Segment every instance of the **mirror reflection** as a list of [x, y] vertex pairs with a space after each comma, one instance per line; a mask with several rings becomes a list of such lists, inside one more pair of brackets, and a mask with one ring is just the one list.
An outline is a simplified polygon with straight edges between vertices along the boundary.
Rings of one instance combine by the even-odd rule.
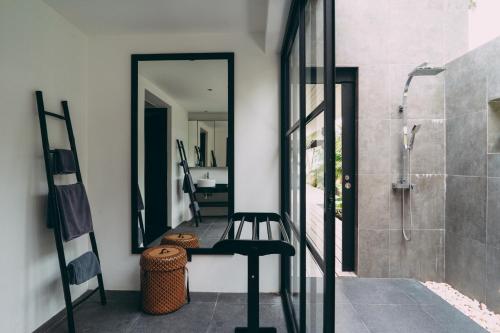
[[138, 176], [137, 183], [138, 192], [137, 203], [137, 248], [152, 246], [161, 243], [183, 242], [190, 247], [210, 248], [218, 241], [227, 225], [229, 198], [228, 168], [229, 163], [228, 148], [229, 133], [228, 118], [228, 75], [229, 64], [227, 59], [195, 60], [191, 59], [181, 60], [147, 60], [138, 62], [137, 90], [137, 172]]
[[[188, 162], [191, 167], [227, 167], [227, 133], [228, 128], [227, 117], [227, 113], [217, 112], [198, 114], [194, 113], [189, 116], [194, 120], [189, 120], [188, 155]], [[201, 120], [203, 119], [214, 119], [212, 120]]]

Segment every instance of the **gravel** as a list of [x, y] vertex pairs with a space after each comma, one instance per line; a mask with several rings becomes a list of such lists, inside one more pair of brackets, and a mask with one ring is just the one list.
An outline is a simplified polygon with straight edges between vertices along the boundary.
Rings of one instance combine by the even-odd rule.
[[464, 314], [476, 322], [476, 323], [490, 332], [500, 333], [500, 315], [496, 314], [488, 309], [486, 305], [474, 299], [469, 298], [447, 284], [428, 281], [424, 283], [425, 286], [445, 300]]

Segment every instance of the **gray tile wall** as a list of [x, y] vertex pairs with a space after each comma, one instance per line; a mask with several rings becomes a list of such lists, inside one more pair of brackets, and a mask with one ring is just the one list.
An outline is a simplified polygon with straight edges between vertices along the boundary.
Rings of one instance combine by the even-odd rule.
[[406, 277], [438, 281], [444, 280], [445, 166], [444, 76], [416, 78], [412, 83], [408, 99], [408, 113], [410, 125], [423, 124], [416, 140], [412, 163], [412, 182], [418, 184], [412, 200], [413, 210], [413, 241], [407, 242], [403, 240], [401, 232], [401, 196], [391, 190], [391, 182], [400, 177], [401, 117], [398, 111], [407, 75], [416, 66], [425, 61], [439, 66], [467, 51], [467, 40], [468, 0], [336, 0], [336, 61], [338, 66], [354, 66], [359, 68], [358, 112], [357, 116], [358, 138], [358, 274], [363, 277]]
[[497, 150], [497, 142], [500, 135], [500, 118], [495, 104], [487, 101], [500, 97], [500, 38], [489, 43], [449, 63], [445, 72], [446, 134], [446, 196], [445, 227], [446, 231], [445, 270], [445, 281], [465, 294], [487, 304], [489, 308], [496, 312], [500, 311], [500, 157]]

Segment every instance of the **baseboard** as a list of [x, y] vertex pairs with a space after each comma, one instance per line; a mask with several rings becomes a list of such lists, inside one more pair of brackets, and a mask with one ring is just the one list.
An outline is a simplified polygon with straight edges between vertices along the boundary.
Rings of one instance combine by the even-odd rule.
[[[33, 333], [47, 333], [52, 332], [54, 328], [66, 319], [66, 309], [64, 306], [64, 308], [40, 326], [35, 330], [34, 329]], [[74, 306], [79, 303], [86, 298], [89, 297], [90, 294], [94, 293], [94, 290], [89, 290], [85, 292], [75, 300], [72, 302]]]

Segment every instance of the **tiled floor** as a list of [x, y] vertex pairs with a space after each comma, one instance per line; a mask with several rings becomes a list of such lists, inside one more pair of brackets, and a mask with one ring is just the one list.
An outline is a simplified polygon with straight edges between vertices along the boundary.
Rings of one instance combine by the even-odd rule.
[[408, 279], [373, 279], [351, 278], [337, 278], [336, 283], [336, 333], [393, 333], [464, 333], [487, 332], [475, 323], [417, 281]]
[[[227, 217], [203, 217], [202, 222], [197, 228], [195, 225], [194, 220], [190, 221], [186, 221], [182, 223], [174, 229], [171, 230], [167, 233], [171, 233], [186, 232], [194, 233], [198, 236], [200, 243], [200, 248], [206, 248], [211, 247], [219, 240], [227, 226]], [[158, 244], [161, 240], [161, 236], [157, 242]]]
[[[337, 278], [336, 283], [336, 333], [478, 333], [487, 332], [417, 281], [406, 279], [379, 279]], [[75, 318], [78, 332], [134, 332], [215, 333], [234, 332], [235, 326], [246, 326], [246, 294], [192, 293], [192, 302], [172, 314], [157, 316], [144, 314], [140, 310], [140, 296], [138, 292], [108, 292], [108, 304], [101, 307], [96, 294], [75, 311]], [[287, 332], [280, 296], [273, 294], [262, 294], [260, 310], [261, 325], [266, 326], [276, 326], [279, 333]], [[66, 332], [66, 322], [61, 322], [52, 332]], [[319, 318], [322, 314], [318, 313], [312, 317]], [[322, 307], [317, 307], [320, 312]]]
[[[104, 306], [100, 305], [96, 294], [75, 311], [75, 320], [77, 332], [93, 333], [106, 333], [110, 332], [119, 333], [137, 332], [152, 333], [158, 332], [167, 333], [233, 333], [236, 326], [246, 326], [246, 294], [192, 293], [191, 302], [175, 312], [167, 315], [150, 315], [142, 313], [140, 309], [140, 296], [138, 292], [108, 292], [108, 304]], [[260, 317], [262, 326], [275, 326], [279, 333], [287, 332], [280, 295], [272, 294], [262, 294], [260, 298]], [[65, 320], [50, 332], [68, 332]]]

